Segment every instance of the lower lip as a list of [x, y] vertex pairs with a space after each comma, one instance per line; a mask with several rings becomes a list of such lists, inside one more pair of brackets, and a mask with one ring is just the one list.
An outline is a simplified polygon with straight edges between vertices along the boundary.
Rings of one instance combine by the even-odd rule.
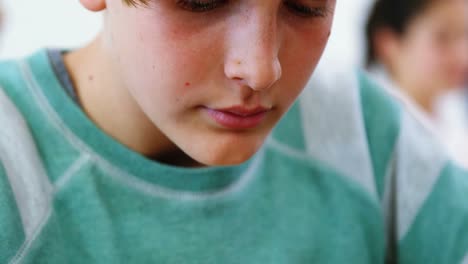
[[230, 129], [242, 130], [243, 129], [251, 129], [259, 126], [266, 117], [267, 112], [261, 112], [253, 115], [245, 116], [241, 116], [227, 112], [210, 109], [206, 108], [206, 111], [208, 114], [215, 122], [224, 127]]

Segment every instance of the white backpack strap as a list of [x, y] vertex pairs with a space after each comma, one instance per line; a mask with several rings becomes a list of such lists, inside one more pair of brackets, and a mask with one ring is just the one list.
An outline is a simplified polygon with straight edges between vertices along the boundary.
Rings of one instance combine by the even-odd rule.
[[34, 234], [40, 227], [45, 218], [49, 216], [52, 191], [52, 186], [47, 176], [28, 126], [19, 111], [0, 87], [0, 161], [4, 167], [16, 200], [24, 229], [26, 241], [30, 240]]
[[302, 112], [305, 140], [308, 153], [313, 157], [329, 165], [364, 188], [378, 202], [378, 198], [371, 159], [370, 156], [362, 113], [358, 75], [354, 72], [335, 74], [331, 76], [322, 75], [320, 72], [316, 72], [303, 93], [300, 102]]

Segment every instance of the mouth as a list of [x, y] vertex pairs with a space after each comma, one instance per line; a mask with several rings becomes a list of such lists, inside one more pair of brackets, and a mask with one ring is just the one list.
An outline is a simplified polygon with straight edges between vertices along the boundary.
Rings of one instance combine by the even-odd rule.
[[219, 109], [214, 109], [206, 107], [203, 108], [211, 119], [215, 121], [219, 125], [227, 129], [240, 130], [252, 129], [258, 127], [265, 119], [267, 115], [272, 109], [260, 106], [252, 108], [248, 108], [243, 106], [236, 106], [232, 107]]

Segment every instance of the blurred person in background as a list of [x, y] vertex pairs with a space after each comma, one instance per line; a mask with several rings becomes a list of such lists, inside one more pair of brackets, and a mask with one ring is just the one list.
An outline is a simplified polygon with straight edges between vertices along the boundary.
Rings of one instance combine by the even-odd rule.
[[370, 14], [366, 28], [367, 52], [367, 67], [381, 85], [395, 92], [408, 104], [427, 125], [432, 127], [453, 157], [463, 165], [468, 166], [468, 115], [462, 89], [468, 67], [468, 0], [377, 0]]
[[1, 39], [1, 34], [3, 30], [4, 19], [4, 15], [2, 5], [2, 1], [0, 0], [0, 41]]
[[4, 35], [6, 20], [5, 10], [4, 6], [4, 1], [2, 0], [0, 0], [0, 51], [2, 50], [4, 42]]

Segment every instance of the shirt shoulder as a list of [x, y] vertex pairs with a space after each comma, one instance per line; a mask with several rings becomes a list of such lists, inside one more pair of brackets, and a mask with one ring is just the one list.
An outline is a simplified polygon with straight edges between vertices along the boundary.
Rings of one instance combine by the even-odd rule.
[[[33, 237], [41, 222], [46, 216], [52, 189], [28, 124], [20, 110], [3, 88], [0, 91], [0, 131], [0, 219], [5, 229], [0, 230], [0, 240], [8, 243], [0, 243], [0, 259], [2, 263], [13, 256], [19, 249], [21, 245]], [[2, 75], [2, 85], [15, 85], [10, 83], [15, 76], [6, 77]], [[10, 70], [15, 71], [7, 66], [2, 65]]]

